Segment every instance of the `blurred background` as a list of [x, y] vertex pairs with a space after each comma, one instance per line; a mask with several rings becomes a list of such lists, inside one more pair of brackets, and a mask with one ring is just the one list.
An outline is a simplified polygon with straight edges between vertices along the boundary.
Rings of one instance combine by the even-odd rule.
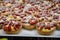
[[59, 38], [51, 38], [47, 37], [49, 38], [43, 37], [17, 37], [9, 36], [11, 37], [4, 36], [6, 37], [0, 37], [0, 40], [59, 40]]

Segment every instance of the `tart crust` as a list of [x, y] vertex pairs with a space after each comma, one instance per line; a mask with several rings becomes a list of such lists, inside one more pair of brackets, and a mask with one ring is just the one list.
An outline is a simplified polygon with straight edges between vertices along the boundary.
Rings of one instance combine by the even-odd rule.
[[18, 34], [21, 30], [22, 26], [16, 31], [5, 31], [5, 33], [10, 34]]
[[30, 30], [35, 29], [35, 25], [31, 25], [27, 23], [23, 23], [23, 28]]
[[40, 28], [37, 28], [38, 33], [44, 35], [49, 35], [53, 33], [56, 28], [57, 27], [53, 27], [53, 28], [50, 29], [52, 30], [42, 28], [44, 29], [40, 30]]
[[16, 31], [9, 31], [11, 32], [8, 31], [4, 31], [8, 34], [17, 34], [22, 30], [20, 29]]
[[60, 24], [57, 24], [57, 25], [56, 29], [59, 30], [60, 30]]
[[[20, 29], [16, 28], [18, 30], [13, 29], [15, 27], [11, 26], [11, 31], [7, 31], [5, 30], [4, 32], [8, 34], [17, 34], [21, 31], [22, 27], [22, 23], [21, 26], [18, 28]], [[4, 26], [3, 29], [4, 30]]]

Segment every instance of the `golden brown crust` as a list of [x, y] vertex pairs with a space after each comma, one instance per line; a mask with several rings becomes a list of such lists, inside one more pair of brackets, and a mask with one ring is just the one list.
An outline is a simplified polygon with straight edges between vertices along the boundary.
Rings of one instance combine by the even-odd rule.
[[1, 25], [0, 28], [1, 30], [3, 27], [4, 26], [0, 24]]
[[6, 32], [8, 31], [4, 31], [8, 34], [18, 34], [21, 30], [22, 29], [16, 31], [12, 32], [14, 31], [8, 32], [10, 31]]
[[48, 35], [52, 34], [56, 28], [57, 27], [53, 27], [53, 28], [50, 29], [52, 30], [44, 29], [40, 30], [40, 28], [37, 28], [37, 30], [39, 34]]
[[56, 29], [59, 30], [60, 30], [60, 24], [57, 24], [57, 25]]
[[0, 27], [1, 30], [3, 28], [1, 27]]
[[23, 23], [23, 28], [30, 30], [34, 29], [35, 27], [35, 25], [31, 25], [27, 23]]
[[60, 27], [59, 26], [55, 28], [58, 30], [60, 30]]
[[16, 31], [5, 31], [5, 33], [10, 34], [18, 34], [21, 30], [21, 28]]

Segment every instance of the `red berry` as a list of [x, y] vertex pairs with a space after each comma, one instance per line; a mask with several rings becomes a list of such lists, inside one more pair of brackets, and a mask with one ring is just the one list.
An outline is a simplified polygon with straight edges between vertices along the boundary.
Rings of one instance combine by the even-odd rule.
[[37, 22], [34, 20], [30, 20], [30, 24], [35, 24]]
[[11, 27], [9, 25], [8, 27], [8, 31], [11, 31]]
[[18, 28], [14, 27], [15, 30], [18, 30], [16, 29]]
[[4, 31], [8, 31], [8, 27], [5, 26], [4, 29]]
[[21, 25], [20, 24], [20, 23], [16, 24], [15, 27], [19, 29]]
[[50, 31], [51, 27], [45, 27], [45, 29], [49, 29]]

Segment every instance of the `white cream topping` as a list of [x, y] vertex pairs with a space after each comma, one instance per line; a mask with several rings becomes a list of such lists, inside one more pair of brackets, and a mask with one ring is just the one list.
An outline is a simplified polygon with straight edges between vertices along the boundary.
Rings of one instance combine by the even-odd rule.
[[20, 10], [18, 9], [20, 8], [15, 8], [16, 11]]
[[41, 28], [42, 27], [46, 24], [40, 24]]
[[50, 26], [53, 26], [54, 24], [54, 22], [52, 22], [51, 21]]
[[31, 16], [25, 16], [27, 17], [23, 17], [27, 19], [23, 21], [28, 22], [29, 22], [29, 20], [33, 17]]
[[48, 1], [44, 1], [43, 0], [44, 4], [49, 4], [49, 2]]
[[15, 24], [19, 24], [15, 21], [12, 21], [14, 25]]
[[5, 21], [1, 20], [0, 19], [0, 23]]
[[46, 23], [45, 21], [45, 25], [48, 25], [47, 21]]
[[9, 10], [9, 8], [6, 8], [6, 10]]
[[23, 12], [23, 13], [28, 10], [28, 9], [32, 7], [31, 4], [28, 4], [24, 7]]

